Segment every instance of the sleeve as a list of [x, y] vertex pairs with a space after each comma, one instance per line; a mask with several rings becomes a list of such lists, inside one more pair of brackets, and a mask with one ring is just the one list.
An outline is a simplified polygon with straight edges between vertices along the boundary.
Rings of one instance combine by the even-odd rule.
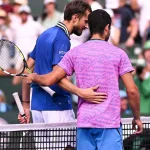
[[71, 49], [63, 58], [61, 61], [58, 65], [60, 67], [65, 71], [68, 76], [71, 76], [73, 74], [74, 70], [74, 61], [72, 56], [73, 54]]
[[53, 66], [58, 64], [67, 52], [69, 51], [70, 47], [70, 43], [65, 40], [60, 39], [54, 42], [54, 44], [53, 57], [52, 64]]
[[34, 48], [32, 51], [32, 52], [29, 53], [29, 57], [30, 57], [34, 60], [35, 60], [36, 54], [36, 44]]
[[127, 55], [123, 50], [122, 52], [119, 65], [119, 75], [121, 76], [127, 73], [134, 71], [134, 68], [133, 68], [129, 59]]

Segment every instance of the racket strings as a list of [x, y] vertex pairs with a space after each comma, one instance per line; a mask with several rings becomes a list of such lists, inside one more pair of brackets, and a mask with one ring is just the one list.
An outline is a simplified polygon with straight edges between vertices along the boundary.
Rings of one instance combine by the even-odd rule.
[[[23, 56], [22, 55], [20, 52], [20, 50], [11, 43], [10, 42], [1, 40], [0, 43], [0, 66], [3, 70], [7, 70], [8, 71], [9, 69], [9, 73], [14, 74], [18, 74], [22, 72], [24, 68]], [[13, 70], [11, 69], [14, 68]]]

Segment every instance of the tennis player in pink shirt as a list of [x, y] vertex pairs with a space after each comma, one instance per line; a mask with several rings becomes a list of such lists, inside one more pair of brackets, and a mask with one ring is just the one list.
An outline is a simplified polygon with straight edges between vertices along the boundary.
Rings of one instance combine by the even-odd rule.
[[56, 70], [48, 74], [40, 76], [36, 74], [32, 74], [28, 75], [27, 82], [30, 83], [35, 82], [39, 84], [49, 86], [59, 81], [67, 75], [70, 76], [75, 72], [77, 84], [77, 86], [84, 89], [95, 85], [99, 85], [100, 87], [97, 91], [106, 93], [109, 97], [105, 101], [99, 104], [95, 104], [87, 102], [79, 97], [77, 117], [77, 150], [110, 150], [122, 150], [123, 147], [122, 142], [122, 132], [120, 114], [120, 106], [119, 85], [118, 81], [120, 77], [121, 78], [126, 88], [129, 100], [129, 103], [133, 113], [133, 127], [135, 130], [135, 125], [139, 126], [135, 133], [142, 133], [143, 127], [142, 123], [140, 119], [140, 101], [138, 89], [135, 84], [131, 73], [133, 70], [133, 68], [128, 57], [124, 51], [108, 43], [107, 41], [109, 38], [111, 26], [111, 19], [108, 13], [103, 10], [96, 10], [91, 13], [88, 18], [89, 27], [91, 34], [91, 39], [87, 42], [71, 50], [64, 56], [62, 60], [58, 65]]

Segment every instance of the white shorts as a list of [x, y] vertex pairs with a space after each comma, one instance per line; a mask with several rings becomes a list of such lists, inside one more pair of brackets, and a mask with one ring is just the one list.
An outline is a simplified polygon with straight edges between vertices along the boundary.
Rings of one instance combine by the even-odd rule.
[[42, 111], [32, 110], [31, 113], [32, 111], [32, 115], [33, 123], [59, 123], [68, 122], [75, 121], [75, 115], [73, 110], [56, 111]]
[[[73, 110], [57, 111], [42, 111], [32, 110], [32, 113], [33, 123], [61, 123], [75, 121], [75, 115]], [[35, 138], [36, 143], [35, 146], [41, 150], [45, 150], [45, 148], [48, 148], [49, 150], [53, 149], [53, 146], [58, 148], [54, 148], [57, 150], [61, 150], [63, 149], [58, 147], [64, 146], [62, 147], [67, 147], [67, 145], [72, 145], [70, 146], [75, 147], [75, 145], [70, 143], [69, 141], [72, 141], [71, 137], [67, 138], [68, 137], [57, 137], [58, 133], [58, 131], [54, 131], [53, 133], [47, 133], [43, 131], [42, 130], [39, 134], [38, 132], [38, 137], [39, 135], [41, 136], [40, 138], [36, 137]], [[73, 132], [75, 131], [68, 131], [68, 135], [73, 135]], [[59, 136], [64, 135], [63, 131], [61, 132], [59, 132]], [[59, 143], [60, 140], [61, 140], [64, 142]], [[64, 141], [68, 141], [67, 143], [65, 142]], [[42, 136], [44, 138], [41, 138]], [[45, 143], [42, 142], [44, 141]]]

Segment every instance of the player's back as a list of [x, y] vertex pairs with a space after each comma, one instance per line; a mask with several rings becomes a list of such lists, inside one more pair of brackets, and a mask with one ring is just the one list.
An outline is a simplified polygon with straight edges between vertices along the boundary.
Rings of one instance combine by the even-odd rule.
[[119, 89], [119, 85], [118, 81], [119, 77], [128, 72], [132, 71], [133, 69], [131, 65], [127, 56], [124, 51], [112, 45], [107, 42], [99, 40], [91, 40], [87, 42], [72, 50], [72, 52], [75, 74], [76, 72], [77, 86], [78, 86], [82, 88], [87, 88], [92, 86], [99, 85], [100, 86], [98, 90], [96, 90], [100, 92], [104, 92], [109, 95], [108, 96], [107, 100], [104, 102], [100, 104], [94, 104], [88, 103], [82, 99], [79, 99], [78, 109], [79, 107], [78, 116], [78, 126], [81, 127], [102, 127], [115, 128], [120, 126], [120, 104]]

